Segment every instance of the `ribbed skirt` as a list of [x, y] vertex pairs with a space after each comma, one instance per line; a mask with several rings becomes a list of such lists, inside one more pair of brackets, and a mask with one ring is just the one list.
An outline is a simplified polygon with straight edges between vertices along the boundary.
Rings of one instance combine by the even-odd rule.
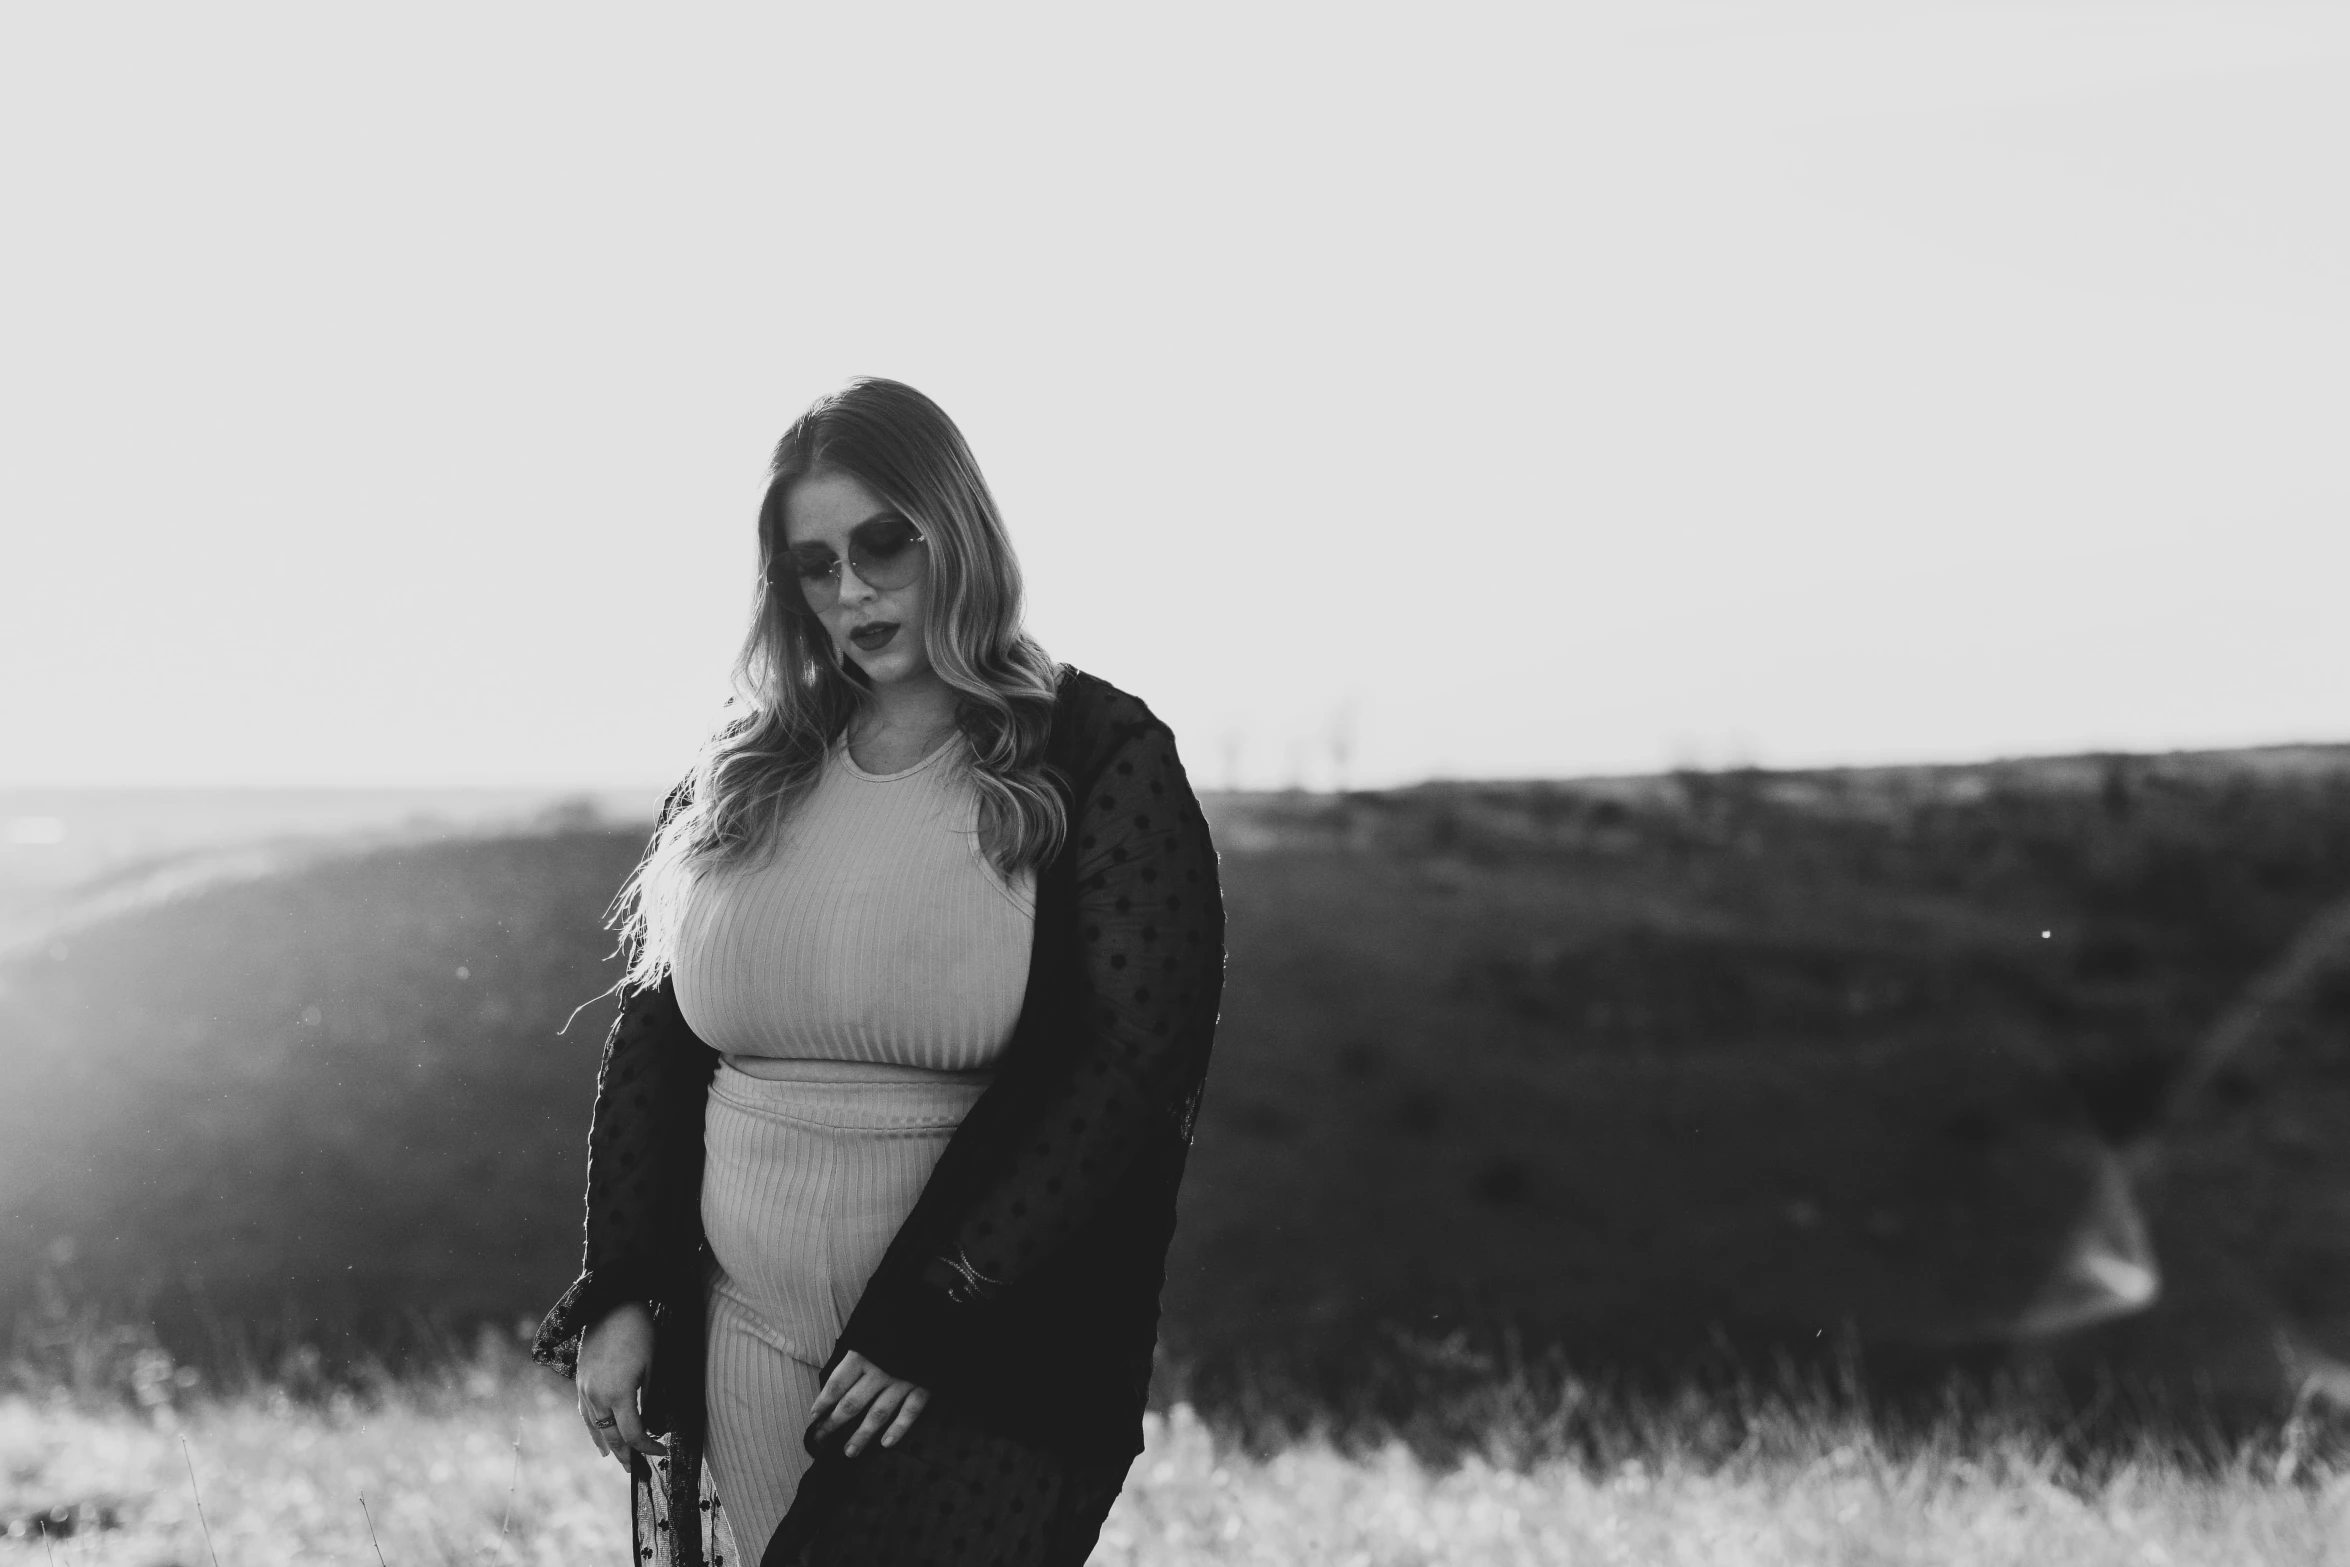
[[709, 1464], [736, 1541], [752, 1562], [786, 1510], [811, 1459], [801, 1442], [823, 1362], [952, 1134], [985, 1088], [987, 1076], [827, 1062], [762, 1062], [759, 1077], [722, 1064], [711, 1086], [706, 1115], [702, 1221], [718, 1265], [712, 1281], [706, 1383]]

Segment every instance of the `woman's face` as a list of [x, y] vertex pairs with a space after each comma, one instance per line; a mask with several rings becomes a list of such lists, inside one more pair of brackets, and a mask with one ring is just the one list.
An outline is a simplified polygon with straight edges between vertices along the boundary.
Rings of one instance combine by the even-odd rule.
[[[818, 472], [797, 480], [785, 494], [783, 511], [784, 553], [804, 563], [838, 562], [838, 600], [816, 610], [838, 656], [854, 661], [876, 688], [930, 673], [925, 638], [930, 567], [928, 545], [911, 544], [912, 579], [901, 586], [881, 591], [858, 576], [851, 560], [852, 534], [869, 523], [882, 525], [865, 533], [868, 540], [880, 534], [884, 542], [913, 525], [895, 508], [877, 498], [859, 480], [842, 473]], [[812, 603], [821, 604], [825, 589], [805, 577]]]

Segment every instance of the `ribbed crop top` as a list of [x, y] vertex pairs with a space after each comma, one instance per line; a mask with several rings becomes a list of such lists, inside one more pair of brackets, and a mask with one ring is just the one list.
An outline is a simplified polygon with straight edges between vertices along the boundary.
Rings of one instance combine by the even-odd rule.
[[686, 898], [673, 967], [678, 1006], [691, 1030], [738, 1069], [763, 1077], [901, 1077], [908, 1071], [986, 1074], [1007, 1045], [1025, 1000], [1035, 919], [1035, 871], [1007, 879], [983, 853], [977, 835], [978, 793], [964, 772], [968, 743], [957, 733], [906, 770], [878, 775], [859, 768], [837, 740], [818, 783], [789, 817], [767, 862], [697, 878]]

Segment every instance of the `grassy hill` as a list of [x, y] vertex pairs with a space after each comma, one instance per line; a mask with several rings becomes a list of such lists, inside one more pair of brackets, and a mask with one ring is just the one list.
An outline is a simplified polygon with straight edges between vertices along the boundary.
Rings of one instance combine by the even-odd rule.
[[[1392, 1330], [1507, 1325], [1591, 1361], [1674, 1363], [1712, 1347], [1803, 1352], [1851, 1320], [1879, 1356], [1951, 1357], [2002, 1343], [2060, 1261], [2110, 1149], [2133, 1143], [2168, 1150], [2143, 1190], [2167, 1284], [2158, 1310], [2079, 1339], [2096, 1352], [2251, 1386], [2275, 1377], [2274, 1333], [2350, 1358], [2350, 953], [2277, 1002], [2228, 1065], [2181, 1103], [2167, 1097], [2245, 987], [2350, 888], [2350, 748], [2202, 756], [2070, 759], [1961, 768], [1425, 787], [1370, 795], [1212, 797], [1229, 907], [1230, 985], [1169, 1279], [1167, 1338], [1205, 1366], [1253, 1358], [1362, 1393]], [[539, 1312], [573, 1270], [586, 1115], [608, 1004], [558, 1025], [613, 978], [597, 918], [643, 835], [585, 826], [328, 855], [70, 926], [0, 962], [0, 1308], [31, 1309], [40, 1279], [112, 1309], [149, 1310], [183, 1352], [364, 1332], [371, 1342]]]
[[106, 1301], [148, 1301], [185, 1332], [192, 1322], [266, 1333], [287, 1312], [339, 1323], [415, 1310], [512, 1319], [577, 1250], [584, 1128], [606, 1007], [592, 1007], [558, 1037], [567, 1013], [609, 984], [596, 917], [641, 847], [642, 832], [580, 831], [439, 842], [311, 861], [79, 927], [10, 966], [0, 989], [0, 1038], [16, 1091], [0, 1109], [0, 1277], [22, 1287], [45, 1260]]

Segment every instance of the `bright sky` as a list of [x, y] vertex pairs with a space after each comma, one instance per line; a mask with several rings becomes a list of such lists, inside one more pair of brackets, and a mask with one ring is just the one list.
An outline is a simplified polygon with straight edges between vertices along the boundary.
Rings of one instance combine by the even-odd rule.
[[0, 783], [655, 785], [676, 775], [715, 711], [745, 615], [763, 459], [795, 411], [851, 373], [889, 374], [924, 388], [961, 422], [1009, 515], [1046, 647], [1140, 695], [1172, 723], [1201, 786], [1332, 782], [1332, 732], [1352, 732], [1349, 783], [2350, 739], [2350, 8], [2251, 3], [1301, 5], [544, 8], [402, 5], [8, 6], [0, 23]]

